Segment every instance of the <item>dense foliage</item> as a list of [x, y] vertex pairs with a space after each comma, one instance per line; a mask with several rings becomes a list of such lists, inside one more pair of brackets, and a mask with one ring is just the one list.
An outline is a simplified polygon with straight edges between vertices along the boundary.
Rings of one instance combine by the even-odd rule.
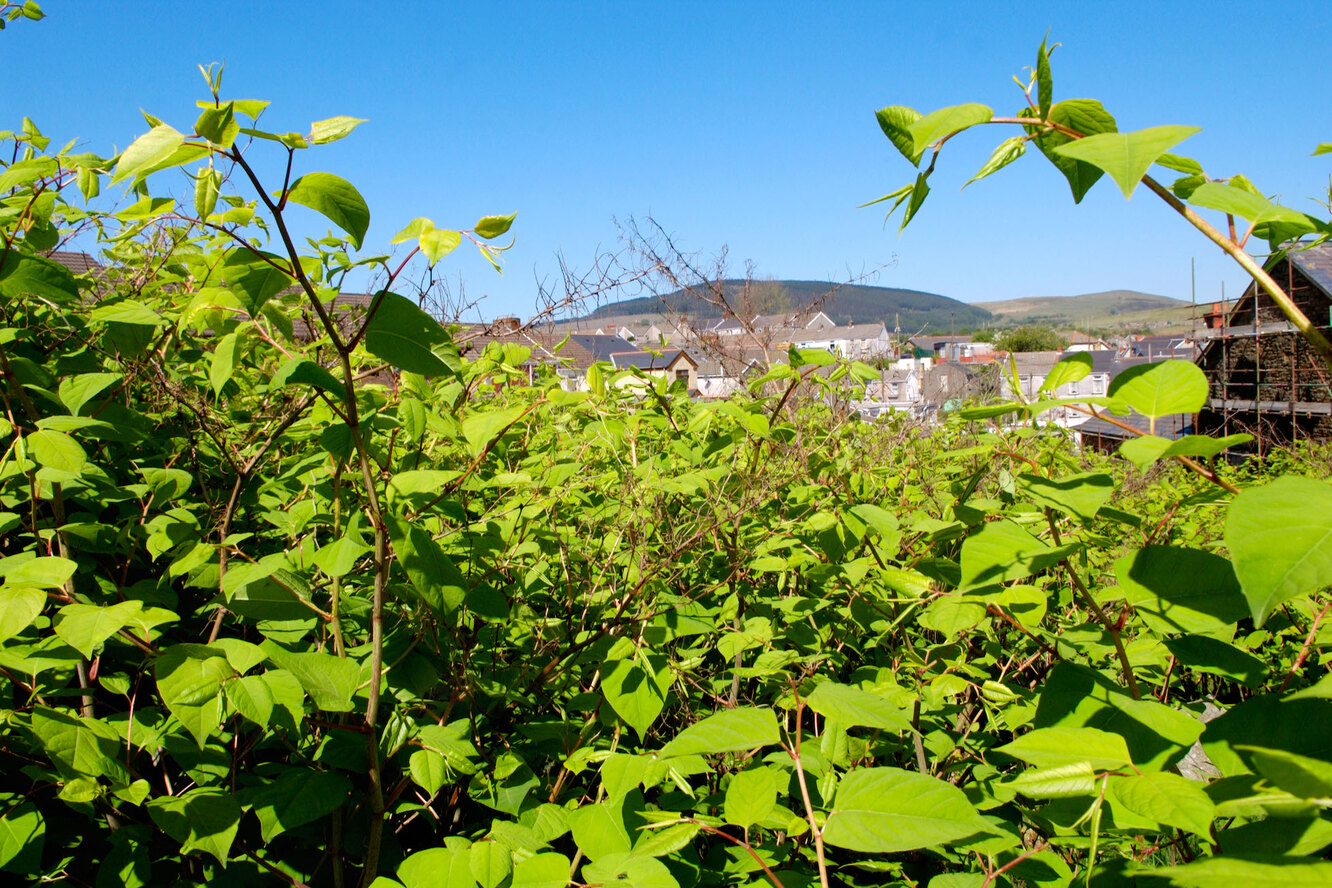
[[[1124, 460], [1076, 452], [1065, 431], [1039, 423], [1047, 402], [980, 408], [927, 431], [899, 421], [859, 423], [838, 405], [867, 368], [797, 352], [732, 401], [702, 403], [666, 381], [594, 366], [586, 393], [565, 392], [552, 374], [528, 381], [525, 349], [497, 344], [464, 361], [448, 332], [393, 287], [407, 266], [438, 261], [466, 238], [493, 259], [513, 217], [487, 217], [465, 232], [414, 219], [396, 240], [413, 245], [399, 260], [360, 254], [370, 212], [350, 182], [306, 167], [307, 149], [352, 133], [353, 118], [317, 121], [306, 134], [264, 132], [261, 101], [218, 99], [220, 72], [207, 71], [210, 95], [187, 131], [149, 117], [149, 129], [115, 159], [55, 150], [31, 121], [3, 136], [14, 151], [0, 176], [0, 577], [0, 680], [7, 693], [0, 733], [0, 868], [18, 878], [82, 885], [566, 886], [804, 885], [1209, 884], [1326, 884], [1332, 864], [1315, 858], [1332, 840], [1332, 684], [1323, 673], [1332, 509], [1324, 454], [1291, 454], [1276, 480], [1205, 462], [1218, 442], [1140, 438]], [[1174, 361], [1121, 377], [1102, 406], [1157, 414], [1197, 408], [1196, 370]], [[386, 285], [364, 315], [343, 313], [332, 300], [344, 276], [361, 264], [380, 268]], [[45, 254], [76, 230], [109, 260], [105, 274], [78, 278]], [[324, 215], [337, 231], [297, 245], [285, 220], [305, 208]], [[281, 182], [263, 183], [250, 159], [266, 151], [289, 163]], [[179, 184], [183, 169], [193, 182], [193, 211], [151, 191]], [[128, 187], [131, 201], [113, 213], [96, 209], [102, 184]], [[1087, 370], [1074, 358], [1055, 369], [1049, 389]], [[1021, 424], [987, 431], [986, 417], [1017, 414]]]
[[1068, 346], [1067, 341], [1052, 328], [1044, 326], [1023, 326], [1008, 330], [998, 331], [993, 339], [997, 349], [1010, 352], [1028, 352], [1058, 350]]

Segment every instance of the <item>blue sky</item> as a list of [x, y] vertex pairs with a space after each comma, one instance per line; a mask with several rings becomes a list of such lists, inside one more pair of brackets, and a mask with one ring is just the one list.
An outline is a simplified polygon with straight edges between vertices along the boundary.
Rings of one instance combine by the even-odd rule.
[[[1015, 111], [1022, 97], [1011, 78], [1033, 63], [1043, 33], [1063, 44], [1053, 56], [1055, 98], [1098, 97], [1126, 130], [1175, 122], [1204, 128], [1176, 151], [1199, 158], [1213, 175], [1245, 174], [1266, 192], [1306, 211], [1327, 190], [1332, 158], [1308, 156], [1318, 142], [1332, 141], [1332, 83], [1324, 74], [1332, 24], [1325, 3], [1285, 3], [1276, 15], [1253, 3], [561, 3], [280, 3], [223, 5], [186, 2], [114, 4], [47, 0], [45, 22], [20, 23], [0, 36], [10, 86], [0, 97], [0, 126], [12, 127], [27, 113], [58, 143], [76, 137], [90, 150], [109, 154], [145, 130], [141, 107], [186, 130], [205, 91], [195, 64], [225, 60], [224, 98], [269, 98], [268, 129], [307, 129], [310, 121], [342, 113], [370, 119], [350, 139], [297, 156], [300, 171], [332, 171], [356, 183], [373, 211], [366, 249], [378, 250], [413, 216], [427, 215], [442, 226], [467, 227], [483, 214], [519, 212], [503, 278], [461, 248], [438, 269], [464, 281], [469, 297], [487, 295], [485, 314], [531, 313], [536, 278], [555, 279], [557, 250], [576, 268], [588, 267], [599, 250], [617, 248], [616, 218], [654, 216], [685, 248], [711, 254], [726, 245], [736, 274], [751, 260], [758, 276], [839, 281], [879, 268], [871, 283], [926, 290], [969, 301], [1126, 288], [1189, 298], [1190, 258], [1197, 258], [1199, 301], [1239, 292], [1243, 279], [1223, 256], [1144, 190], [1128, 201], [1105, 179], [1076, 207], [1058, 173], [1035, 152], [990, 179], [958, 190], [1008, 132], [989, 126], [956, 138], [939, 162], [930, 199], [901, 238], [879, 209], [855, 207], [910, 180], [914, 172], [879, 133], [872, 111], [890, 103], [926, 110], [969, 100]], [[310, 214], [298, 223], [309, 233], [322, 223]]]

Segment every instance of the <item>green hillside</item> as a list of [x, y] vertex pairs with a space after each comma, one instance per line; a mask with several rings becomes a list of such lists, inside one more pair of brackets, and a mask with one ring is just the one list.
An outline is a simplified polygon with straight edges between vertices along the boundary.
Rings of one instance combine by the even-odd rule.
[[[941, 295], [906, 289], [847, 284], [834, 288], [826, 282], [806, 281], [754, 281], [728, 280], [724, 282], [728, 298], [739, 313], [769, 314], [817, 306], [840, 324], [883, 321], [891, 331], [898, 322], [903, 333], [914, 333], [923, 329], [935, 332], [971, 329], [992, 320], [990, 312], [979, 306], [967, 304]], [[714, 317], [722, 314], [717, 307], [686, 291], [678, 291], [661, 297], [649, 296], [626, 300], [601, 306], [587, 317], [601, 317], [658, 313], [667, 305], [671, 311], [698, 317]]]
[[1177, 299], [1129, 290], [1112, 290], [1098, 293], [1061, 297], [1030, 297], [1010, 300], [976, 303], [976, 306], [988, 310], [998, 322], [1005, 324], [1042, 324], [1060, 327], [1068, 326], [1083, 328], [1089, 324], [1094, 327], [1117, 327], [1122, 316], [1163, 310], [1188, 310], [1190, 303]]

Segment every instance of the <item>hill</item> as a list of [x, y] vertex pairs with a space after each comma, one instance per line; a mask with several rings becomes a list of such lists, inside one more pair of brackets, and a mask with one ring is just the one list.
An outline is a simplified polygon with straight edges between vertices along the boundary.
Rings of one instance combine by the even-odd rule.
[[1112, 290], [1098, 293], [1061, 297], [1030, 297], [1010, 300], [975, 303], [989, 311], [997, 321], [1007, 324], [1045, 324], [1058, 327], [1070, 326], [1077, 328], [1093, 327], [1100, 328], [1119, 326], [1126, 320], [1125, 316], [1159, 312], [1163, 310], [1173, 313], [1181, 310], [1187, 313], [1192, 304], [1182, 300], [1130, 290]]
[[[838, 287], [830, 295], [831, 285], [825, 282], [807, 281], [756, 281], [728, 280], [723, 282], [733, 306], [756, 315], [777, 313], [817, 305], [838, 324], [884, 322], [891, 331], [898, 322], [904, 334], [925, 330], [947, 333], [950, 329], [967, 330], [992, 320], [991, 313], [983, 308], [936, 294], [907, 289], [848, 284]], [[678, 291], [661, 297], [647, 296], [603, 305], [589, 314], [589, 318], [660, 313], [664, 304], [672, 311], [696, 317], [714, 317], [720, 314], [716, 307], [686, 291]]]

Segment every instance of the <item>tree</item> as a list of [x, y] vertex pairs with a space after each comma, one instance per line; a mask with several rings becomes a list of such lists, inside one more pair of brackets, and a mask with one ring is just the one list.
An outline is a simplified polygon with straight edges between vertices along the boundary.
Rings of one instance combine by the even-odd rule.
[[998, 332], [994, 340], [996, 348], [1001, 351], [1024, 352], [1061, 350], [1069, 344], [1053, 328], [1046, 326], [1023, 326]]

